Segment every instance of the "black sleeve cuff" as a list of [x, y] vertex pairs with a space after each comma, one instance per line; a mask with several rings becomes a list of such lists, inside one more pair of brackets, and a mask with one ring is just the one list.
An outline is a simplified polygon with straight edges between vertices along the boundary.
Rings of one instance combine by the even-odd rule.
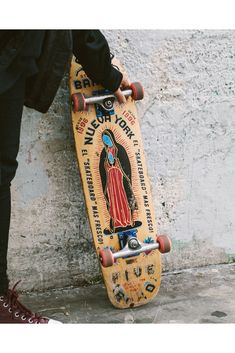
[[110, 51], [109, 46], [105, 38], [102, 33], [98, 30], [72, 30], [73, 42], [73, 52], [76, 57], [90, 79], [92, 79], [95, 83], [100, 84], [105, 88], [109, 89], [110, 91], [115, 92], [119, 87], [121, 83], [123, 75], [116, 69], [112, 66], [111, 62]]

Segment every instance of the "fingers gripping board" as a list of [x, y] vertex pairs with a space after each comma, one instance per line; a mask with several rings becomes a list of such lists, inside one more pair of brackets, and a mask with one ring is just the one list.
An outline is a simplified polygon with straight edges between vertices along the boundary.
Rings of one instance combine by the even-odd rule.
[[[140, 242], [145, 243], [156, 242], [156, 236], [157, 232], [153, 206], [140, 129], [135, 103], [130, 96], [126, 103], [121, 105], [116, 101], [109, 103], [107, 110], [103, 102], [89, 105], [86, 111], [71, 113], [77, 156], [87, 209], [95, 247], [98, 255], [100, 250], [108, 248], [113, 252], [119, 251], [127, 243], [127, 236], [137, 237]], [[157, 294], [160, 284], [161, 265], [160, 260], [160, 253], [157, 249], [152, 251], [129, 257], [117, 259], [111, 267], [101, 267], [109, 299], [115, 307], [124, 308], [143, 305], [150, 301]], [[81, 93], [86, 96], [101, 95], [107, 93], [103, 88], [90, 80], [82, 68], [73, 57], [70, 74], [70, 94]], [[124, 71], [119, 61], [115, 57], [112, 62], [119, 70]]]

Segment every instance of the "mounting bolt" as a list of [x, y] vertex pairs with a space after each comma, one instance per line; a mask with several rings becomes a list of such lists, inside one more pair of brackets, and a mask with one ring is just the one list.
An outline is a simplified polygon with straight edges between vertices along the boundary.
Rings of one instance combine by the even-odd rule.
[[139, 248], [140, 246], [139, 242], [138, 242], [137, 238], [131, 238], [130, 240], [129, 238], [128, 244], [129, 248], [133, 250], [135, 250]]

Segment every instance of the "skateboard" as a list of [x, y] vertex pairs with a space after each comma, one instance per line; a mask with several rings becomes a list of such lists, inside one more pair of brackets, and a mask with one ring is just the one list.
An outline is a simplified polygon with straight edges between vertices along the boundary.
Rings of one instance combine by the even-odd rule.
[[[87, 210], [95, 247], [100, 263], [104, 281], [109, 299], [114, 306], [118, 308], [136, 307], [147, 303], [154, 298], [160, 288], [161, 274], [161, 253], [169, 252], [171, 248], [171, 241], [166, 235], [157, 236], [156, 224], [152, 199], [143, 146], [135, 101], [143, 99], [144, 92], [140, 82], [133, 83], [122, 92], [127, 98], [127, 103], [119, 105], [113, 94], [89, 79], [80, 65], [73, 56], [70, 73], [71, 114], [77, 157]], [[112, 63], [120, 72], [125, 72], [124, 68], [116, 58], [112, 58]]]

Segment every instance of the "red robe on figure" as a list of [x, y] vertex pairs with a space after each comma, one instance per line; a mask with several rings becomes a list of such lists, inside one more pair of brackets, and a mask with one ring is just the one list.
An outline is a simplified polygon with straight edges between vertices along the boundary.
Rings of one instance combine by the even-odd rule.
[[111, 217], [113, 221], [113, 228], [122, 227], [126, 227], [132, 225], [132, 221], [131, 212], [128, 202], [126, 194], [123, 183], [123, 173], [118, 159], [115, 159], [115, 165], [110, 165], [106, 159], [105, 164], [105, 168], [107, 175], [107, 191], [109, 202], [109, 212]]

